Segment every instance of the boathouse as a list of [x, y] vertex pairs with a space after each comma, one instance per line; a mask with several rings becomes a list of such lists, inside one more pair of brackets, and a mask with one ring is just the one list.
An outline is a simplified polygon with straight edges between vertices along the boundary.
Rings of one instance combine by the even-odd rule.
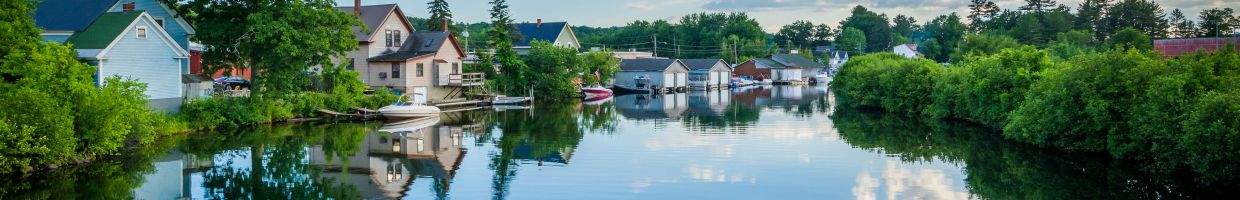
[[621, 60], [620, 67], [620, 71], [614, 76], [615, 86], [623, 90], [639, 90], [649, 92], [657, 92], [684, 91], [688, 89], [688, 74], [689, 70], [683, 62], [677, 59], [653, 58], [645, 58], [641, 59], [627, 59]]

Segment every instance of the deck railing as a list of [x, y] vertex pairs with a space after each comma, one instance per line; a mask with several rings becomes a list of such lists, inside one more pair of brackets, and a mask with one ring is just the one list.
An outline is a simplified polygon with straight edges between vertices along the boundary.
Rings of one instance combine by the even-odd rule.
[[485, 73], [463, 73], [461, 74], [449, 74], [448, 81], [448, 86], [479, 86], [484, 84], [485, 80]]

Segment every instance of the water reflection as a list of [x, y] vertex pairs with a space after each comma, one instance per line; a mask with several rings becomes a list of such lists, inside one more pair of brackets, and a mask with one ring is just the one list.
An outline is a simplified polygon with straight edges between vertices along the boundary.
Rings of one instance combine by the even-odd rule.
[[628, 95], [577, 103], [538, 103], [527, 109], [486, 109], [446, 114], [441, 117], [392, 123], [312, 124], [261, 127], [191, 135], [166, 141], [119, 158], [0, 183], [0, 199], [408, 199], [573, 199], [583, 197], [614, 199], [1116, 199], [1143, 198], [1211, 198], [1237, 187], [1230, 185], [1203, 185], [1192, 182], [1191, 176], [1146, 173], [1133, 164], [1106, 159], [1106, 155], [1059, 152], [1007, 142], [993, 132], [963, 123], [927, 121], [834, 107], [833, 95], [823, 86], [781, 86], [658, 95]]

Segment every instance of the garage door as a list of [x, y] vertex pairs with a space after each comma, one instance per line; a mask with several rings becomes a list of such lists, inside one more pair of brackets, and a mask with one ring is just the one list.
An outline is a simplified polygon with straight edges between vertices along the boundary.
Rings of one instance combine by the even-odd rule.
[[676, 78], [675, 74], [673, 74], [665, 73], [662, 82], [663, 87], [675, 87], [676, 79]]
[[687, 73], [676, 73], [676, 87], [680, 87], [687, 86]]

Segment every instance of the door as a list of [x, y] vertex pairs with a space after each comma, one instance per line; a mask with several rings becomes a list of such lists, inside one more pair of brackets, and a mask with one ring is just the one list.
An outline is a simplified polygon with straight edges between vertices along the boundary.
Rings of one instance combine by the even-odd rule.
[[676, 81], [676, 76], [675, 74], [667, 73], [663, 73], [664, 77], [661, 81], [664, 88], [675, 87]]
[[414, 87], [412, 92], [409, 94], [412, 98], [412, 102], [416, 104], [426, 104], [429, 95], [427, 87]]
[[688, 76], [687, 78], [688, 73], [676, 73], [676, 83], [675, 87], [683, 87], [688, 86]]
[[707, 81], [706, 82], [707, 87], [715, 86], [718, 85], [718, 81], [720, 80], [720, 77], [718, 72], [713, 72], [709, 72], [709, 76], [710, 75]]

